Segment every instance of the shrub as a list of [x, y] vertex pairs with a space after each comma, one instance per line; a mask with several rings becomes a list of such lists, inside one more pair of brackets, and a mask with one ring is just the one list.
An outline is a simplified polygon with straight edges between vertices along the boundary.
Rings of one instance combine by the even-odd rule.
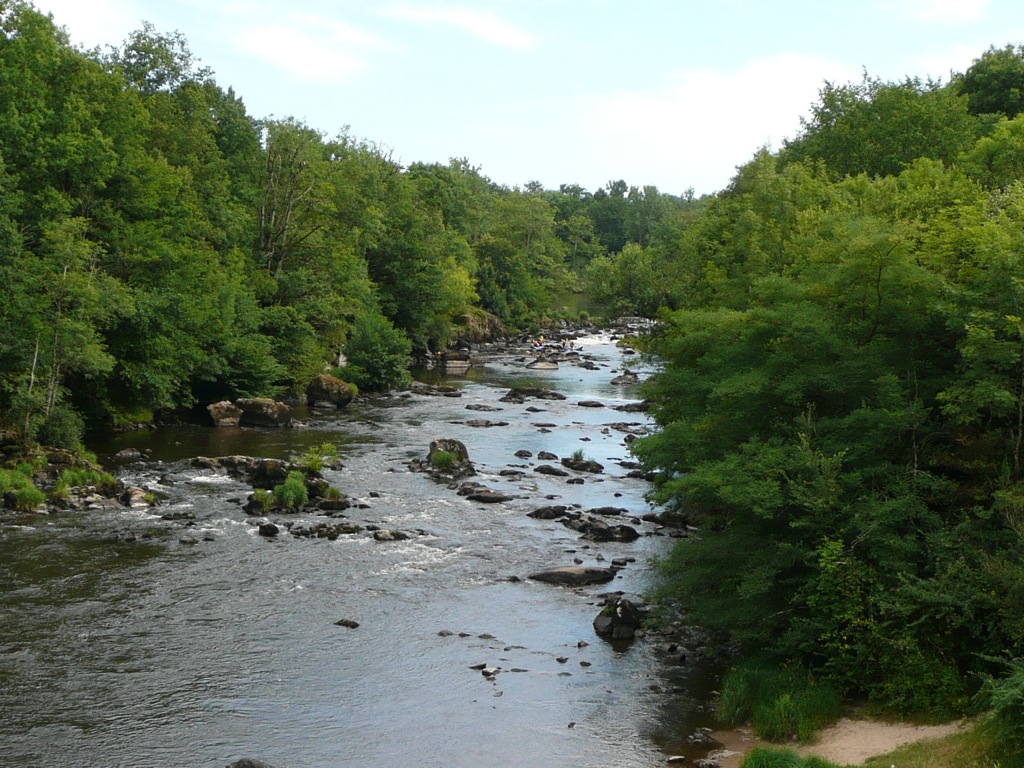
[[580, 310], [578, 317], [578, 321], [581, 323], [586, 323], [590, 318], [590, 313], [586, 310]]
[[273, 495], [268, 489], [256, 488], [251, 495], [251, 502], [265, 511], [269, 508], [273, 499]]
[[45, 494], [34, 485], [29, 484], [14, 491], [16, 509], [25, 512], [29, 512], [33, 511], [41, 504], [45, 502]]
[[431, 463], [435, 468], [443, 471], [448, 470], [456, 465], [459, 457], [455, 452], [447, 451], [436, 451], [431, 458]]
[[1024, 657], [1009, 661], [1009, 675], [1000, 679], [987, 677], [978, 697], [979, 702], [990, 709], [984, 720], [984, 727], [997, 743], [1016, 750], [1024, 749]]
[[273, 489], [273, 500], [276, 505], [288, 509], [298, 510], [308, 502], [308, 492], [303, 473], [298, 471], [291, 471], [284, 482]]
[[303, 469], [313, 472], [321, 472], [326, 464], [337, 461], [340, 455], [338, 447], [334, 444], [329, 442], [325, 442], [318, 445], [310, 447], [299, 458], [297, 462]]
[[572, 461], [577, 462], [581, 462], [585, 461], [584, 451], [581, 449], [577, 449], [572, 453], [571, 457]]
[[348, 382], [356, 384], [359, 389], [382, 390], [406, 385], [411, 378], [408, 370], [411, 360], [412, 345], [408, 338], [385, 318], [379, 315], [370, 315], [359, 318], [353, 325], [345, 350], [347, 361], [342, 377]]
[[333, 486], [329, 486], [327, 490], [325, 496], [326, 499], [332, 501], [341, 501], [344, 497], [344, 493], [339, 489]]
[[82, 439], [84, 432], [84, 422], [81, 416], [75, 411], [67, 406], [56, 405], [41, 423], [36, 434], [37, 441], [44, 445], [71, 450], [76, 450], [82, 448]]

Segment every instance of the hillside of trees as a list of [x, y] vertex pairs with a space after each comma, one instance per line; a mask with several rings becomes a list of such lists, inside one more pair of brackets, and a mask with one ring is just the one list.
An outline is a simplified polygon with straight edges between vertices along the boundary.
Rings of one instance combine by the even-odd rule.
[[664, 290], [659, 330], [645, 342], [666, 364], [645, 390], [662, 430], [636, 443], [634, 450], [660, 476], [655, 496], [700, 529], [699, 535], [679, 543], [666, 566], [667, 592], [683, 602], [692, 621], [721, 633], [745, 655], [804, 668], [848, 697], [863, 698], [900, 715], [953, 716], [997, 700], [1018, 746], [1024, 744], [1024, 185], [1024, 48], [990, 49], [947, 85], [919, 79], [824, 86], [800, 133], [777, 151], [760, 151], [668, 241], [643, 249], [628, 244], [616, 260], [637, 257], [656, 278], [636, 290]]
[[241, 98], [200, 65], [181, 36], [145, 26], [119, 46], [85, 52], [70, 45], [64, 30], [24, 1], [0, 2], [0, 257], [0, 407], [5, 427], [23, 439], [75, 446], [85, 428], [114, 428], [228, 397], [295, 394], [346, 351], [393, 360], [391, 369], [352, 364], [341, 374], [366, 389], [399, 383], [411, 351], [440, 351], [478, 327], [526, 328], [552, 318], [556, 296], [579, 290], [582, 270], [631, 242], [648, 243], [662, 222], [695, 203], [616, 181], [593, 193], [573, 184], [551, 192], [534, 183], [513, 190], [493, 183], [467, 160], [400, 166], [385, 148], [357, 139], [346, 130], [332, 137], [294, 119], [261, 120], [248, 114]]

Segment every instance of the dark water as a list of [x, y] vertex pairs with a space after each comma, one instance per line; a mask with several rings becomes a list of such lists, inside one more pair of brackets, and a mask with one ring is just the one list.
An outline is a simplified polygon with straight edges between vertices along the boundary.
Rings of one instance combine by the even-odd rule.
[[[557, 523], [532, 520], [525, 513], [544, 504], [616, 505], [638, 515], [648, 511], [645, 481], [627, 478], [624, 425], [645, 428], [644, 415], [577, 405], [583, 399], [611, 406], [633, 401], [635, 390], [609, 384], [623, 363], [613, 343], [599, 336], [584, 344], [599, 370], [568, 366], [534, 375], [514, 358], [478, 356], [469, 376], [448, 381], [461, 389], [461, 398], [413, 395], [306, 413], [307, 427], [283, 430], [172, 428], [120, 435], [94, 447], [104, 457], [128, 446], [151, 450], [149, 462], [123, 469], [126, 481], [153, 489], [167, 498], [159, 508], [34, 518], [26, 525], [0, 527], [0, 766], [222, 766], [242, 756], [257, 756], [281, 768], [432, 766], [451, 768], [486, 766], [661, 766], [670, 754], [696, 754], [683, 740], [701, 721], [694, 711], [710, 683], [706, 672], [665, 660], [650, 640], [615, 648], [592, 632], [599, 594], [613, 588], [641, 594], [653, 581], [649, 558], [665, 553], [671, 539], [648, 535], [631, 544], [588, 544]], [[237, 504], [251, 489], [220, 476], [190, 468], [186, 459], [199, 455], [292, 456], [326, 440], [340, 446], [344, 469], [324, 472], [329, 481], [366, 507], [347, 510], [349, 521], [414, 533], [407, 542], [376, 542], [366, 532], [329, 541], [291, 537], [263, 540]], [[483, 483], [518, 496], [507, 504], [474, 504], [406, 466], [440, 436], [464, 441]], [[574, 590], [509, 578], [578, 559], [593, 565], [621, 557], [636, 558], [611, 585]], [[523, 448], [568, 456], [578, 449], [607, 467], [578, 486], [530, 471], [541, 461], [514, 457]], [[568, 395], [565, 401], [498, 402], [509, 386], [537, 383]], [[493, 683], [469, 667], [479, 662], [503, 669]], [[194, 526], [159, 519], [163, 513], [193, 512]], [[124, 531], [155, 532], [154, 538], [120, 542]], [[464, 422], [481, 418], [510, 424], [482, 429]], [[511, 465], [527, 472], [517, 481], [497, 475]], [[465, 409], [473, 402], [502, 407], [493, 413]], [[356, 630], [334, 625], [342, 617], [358, 621]], [[178, 543], [184, 533], [200, 539], [198, 546]], [[298, 515], [297, 524], [321, 519]]]

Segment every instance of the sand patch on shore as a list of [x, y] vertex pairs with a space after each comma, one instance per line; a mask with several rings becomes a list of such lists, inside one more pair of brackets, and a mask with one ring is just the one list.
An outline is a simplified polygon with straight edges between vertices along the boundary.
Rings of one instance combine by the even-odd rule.
[[[797, 752], [806, 755], [815, 755], [840, 765], [862, 765], [868, 758], [890, 752], [904, 745], [924, 740], [940, 738], [953, 734], [967, 725], [963, 721], [931, 726], [843, 718], [821, 731], [815, 743], [796, 747]], [[723, 746], [710, 755], [716, 757], [722, 768], [738, 768], [745, 754], [757, 746], [781, 746], [761, 741], [754, 736], [752, 730], [740, 728], [735, 730], [716, 732], [711, 736]]]

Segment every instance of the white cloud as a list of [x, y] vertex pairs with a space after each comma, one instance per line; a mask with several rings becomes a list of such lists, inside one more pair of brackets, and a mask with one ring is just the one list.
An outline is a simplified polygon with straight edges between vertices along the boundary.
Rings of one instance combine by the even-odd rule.
[[595, 160], [609, 167], [631, 168], [642, 179], [658, 179], [658, 187], [673, 193], [692, 185], [698, 192], [712, 192], [725, 186], [737, 167], [748, 161], [761, 146], [779, 148], [783, 140], [797, 135], [800, 115], [807, 115], [825, 80], [841, 83], [859, 80], [860, 71], [845, 64], [797, 54], [784, 54], [752, 62], [732, 73], [698, 70], [679, 72], [674, 83], [657, 89], [614, 93], [590, 100], [597, 104], [583, 112], [584, 123], [575, 128]]
[[68, 30], [72, 44], [88, 48], [101, 47], [107, 45], [120, 45], [131, 32], [142, 27], [143, 16], [137, 13], [133, 3], [122, 0], [91, 0], [87, 3], [80, 0], [35, 0], [34, 5], [40, 12], [51, 14], [56, 24]]
[[961, 23], [978, 21], [984, 17], [988, 11], [990, 0], [888, 0], [879, 4], [880, 9], [912, 20], [937, 23]]
[[394, 6], [385, 11], [384, 15], [393, 18], [415, 23], [421, 22], [446, 24], [460, 28], [476, 37], [499, 46], [520, 50], [528, 50], [536, 47], [537, 41], [531, 34], [501, 19], [490, 12], [466, 7], [429, 7], [409, 6]]
[[346, 45], [346, 36], [351, 31], [347, 27], [340, 29], [334, 24], [324, 25], [318, 29], [313, 27], [285, 26], [279, 24], [243, 27], [234, 38], [239, 49], [254, 55], [294, 75], [322, 82], [340, 82], [366, 69], [368, 65], [364, 59], [350, 53], [351, 45]]

